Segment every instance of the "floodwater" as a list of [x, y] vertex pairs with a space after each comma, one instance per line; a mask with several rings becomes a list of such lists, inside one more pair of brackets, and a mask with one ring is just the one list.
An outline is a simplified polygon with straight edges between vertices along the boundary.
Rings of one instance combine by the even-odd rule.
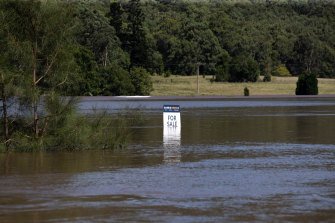
[[[121, 150], [107, 151], [55, 152], [0, 154], [0, 222], [247, 222], [332, 222], [335, 218], [335, 97], [319, 98], [234, 99], [216, 100], [173, 100], [167, 101], [146, 99], [113, 101], [85, 100], [79, 106], [83, 112], [92, 107], [99, 109], [106, 108], [119, 113], [125, 106], [129, 109], [136, 108], [143, 114], [143, 123], [132, 127], [133, 135], [128, 148]], [[181, 105], [181, 133], [170, 137], [163, 137], [162, 108], [164, 104]]]

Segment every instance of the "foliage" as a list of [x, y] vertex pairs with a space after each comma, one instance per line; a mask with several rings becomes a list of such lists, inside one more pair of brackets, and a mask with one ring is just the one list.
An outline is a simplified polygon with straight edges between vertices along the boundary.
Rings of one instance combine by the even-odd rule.
[[282, 64], [277, 67], [276, 68], [276, 69], [272, 71], [272, 75], [277, 76], [292, 76], [288, 69], [287, 68], [284, 64]]
[[[71, 8], [64, 4], [53, 1], [43, 2], [35, 0], [29, 1], [21, 1], [9, 0], [4, 2], [4, 12], [6, 16], [6, 22], [8, 26], [7, 32], [15, 41], [16, 45], [11, 45], [16, 47], [20, 51], [21, 57], [18, 63], [28, 80], [33, 85], [40, 86], [43, 92], [43, 88], [54, 87], [61, 83], [64, 79], [70, 75], [73, 60], [72, 59], [71, 48], [68, 47], [71, 45], [72, 28], [71, 17], [72, 15]], [[32, 80], [35, 76], [35, 81]]]
[[250, 93], [248, 88], [246, 86], [244, 89], [244, 96], [249, 96]]
[[[75, 45], [75, 34], [79, 38], [78, 32], [74, 32], [74, 21], [72, 11], [72, 5], [58, 1], [45, 1], [33, 0], [29, 1], [7, 0], [0, 3], [0, 18], [3, 25], [0, 29], [0, 44], [3, 48], [3, 53], [0, 57], [1, 85], [1, 98], [3, 103], [4, 116], [0, 123], [4, 125], [1, 139], [8, 148], [23, 151], [31, 151], [54, 148], [75, 149], [87, 147], [115, 148], [124, 144], [125, 129], [121, 133], [114, 131], [115, 123], [120, 121], [104, 121], [98, 128], [108, 129], [104, 136], [97, 134], [96, 123], [95, 117], [88, 119], [75, 115], [75, 101], [58, 97], [56, 92], [69, 95], [82, 94], [84, 89], [87, 94], [104, 94], [106, 87], [113, 92], [106, 93], [110, 95], [117, 91], [109, 83], [118, 84], [115, 80], [110, 80], [115, 76], [104, 73], [110, 58], [106, 47], [118, 48], [110, 45], [112, 41], [108, 38], [113, 32], [113, 27], [103, 26], [105, 17], [98, 17], [91, 20], [95, 24], [87, 23], [91, 26], [92, 32], [82, 40], [94, 41], [93, 45], [82, 43], [86, 46]], [[20, 102], [25, 106], [24, 113], [17, 117], [7, 115], [7, 99], [11, 96], [15, 96], [15, 103]], [[129, 83], [130, 89], [126, 94], [134, 92], [129, 73], [121, 68], [118, 64], [112, 70], [117, 73], [120, 83], [125, 84]], [[94, 140], [98, 137], [104, 145], [97, 144]], [[105, 51], [101, 58], [102, 45]], [[91, 141], [85, 141], [91, 136]], [[84, 27], [84, 31], [90, 28]], [[87, 17], [92, 16], [89, 12]], [[12, 85], [14, 90], [10, 91]], [[84, 83], [89, 79], [89, 83]], [[93, 21], [97, 20], [98, 24]]]
[[[278, 75], [278, 72], [285, 75], [298, 75], [305, 70], [311, 71], [322, 77], [335, 77], [335, 66], [333, 62], [335, 58], [335, 38], [334, 21], [335, 4], [321, 2], [313, 3], [309, 2], [285, 1], [275, 2], [271, 1], [246, 1], [238, 3], [231, 1], [208, 1], [204, 2], [190, 1], [146, 1], [133, 0], [129, 1], [113, 1], [106, 16], [109, 21], [109, 29], [104, 16], [104, 4], [95, 3], [95, 7], [81, 2], [75, 5], [80, 8], [85, 4], [85, 10], [80, 12], [86, 16], [79, 16], [80, 24], [85, 27], [89, 24], [104, 24], [102, 25], [90, 25], [94, 31], [83, 32], [89, 37], [97, 36], [93, 43], [104, 43], [103, 39], [110, 38], [114, 44], [112, 48], [115, 56], [109, 58], [109, 63], [117, 64], [126, 70], [133, 66], [143, 67], [152, 74], [163, 74], [169, 71], [173, 74], [184, 75], [195, 75], [197, 64], [201, 63], [202, 75], [217, 75], [217, 81], [225, 81], [229, 75], [231, 81], [240, 81], [239, 77], [235, 78], [230, 69], [222, 63], [221, 55], [226, 52], [232, 59], [248, 52], [245, 56], [250, 58], [257, 63], [261, 74]], [[78, 41], [97, 55], [91, 45]], [[96, 56], [97, 64], [102, 64]], [[104, 51], [100, 50], [100, 55], [104, 55]], [[111, 30], [106, 33], [102, 30]], [[85, 28], [81, 30], [91, 30]]]
[[149, 48], [145, 30], [143, 24], [145, 17], [139, 0], [131, 0], [121, 8], [121, 3], [116, 2], [112, 2], [110, 6], [110, 12], [107, 14], [110, 19], [110, 24], [116, 31], [117, 36], [122, 42], [122, 49], [126, 51], [130, 56], [130, 60], [131, 66], [139, 66], [148, 67]]
[[164, 73], [164, 77], [166, 77], [166, 78], [171, 76], [171, 71], [169, 69], [168, 71]]
[[231, 58], [227, 51], [223, 51], [219, 57], [218, 66], [216, 67], [215, 76], [215, 81], [219, 82], [228, 81], [230, 80], [230, 63], [232, 59]]
[[230, 82], [246, 82], [250, 81], [251, 82], [255, 82], [258, 80], [259, 74], [259, 67], [258, 63], [249, 56], [247, 56], [247, 55], [242, 53], [237, 56], [233, 58], [231, 67], [230, 71], [231, 75], [229, 79]]
[[72, 13], [71, 8], [61, 2], [55, 1], [42, 2], [37, 0], [25, 1], [8, 0], [3, 3], [2, 7], [5, 18], [8, 35], [19, 44], [14, 45], [16, 49], [21, 51], [23, 55], [21, 60], [17, 61], [17, 66], [21, 67], [24, 80], [26, 84], [24, 88], [25, 92], [25, 101], [30, 101], [33, 105], [35, 138], [39, 138], [39, 125], [38, 102], [40, 95], [65, 83], [68, 78], [72, 76], [73, 72], [72, 70], [74, 61], [70, 46], [71, 36], [71, 29], [72, 25], [71, 20]]
[[99, 94], [97, 95], [106, 95], [104, 96], [111, 95], [117, 96], [120, 95], [134, 95], [135, 93], [135, 88], [131, 78], [131, 73], [116, 65], [112, 65], [105, 69], [100, 69], [99, 72], [102, 77], [101, 87], [97, 89], [100, 90]]
[[78, 69], [78, 73], [81, 73], [77, 77], [69, 81], [73, 83], [63, 86], [62, 92], [66, 95], [70, 95], [74, 96], [79, 95], [88, 96], [97, 95], [99, 94], [100, 82], [101, 78], [98, 74], [98, 65], [94, 58], [94, 53], [90, 50], [82, 46], [80, 46], [73, 50], [73, 52]]
[[316, 75], [311, 73], [305, 73], [301, 75], [300, 75], [298, 80], [297, 83], [296, 91], [296, 95], [317, 95], [318, 93], [318, 81]]
[[[54, 93], [46, 97], [43, 104], [45, 117], [41, 118], [40, 126], [40, 137], [34, 137], [34, 133], [29, 130], [34, 127], [28, 117], [23, 117], [10, 120], [16, 126], [13, 130], [12, 138], [12, 142], [10, 146], [10, 150], [15, 151], [29, 152], [44, 150], [71, 150], [94, 149], [113, 149], [122, 148], [126, 145], [131, 133], [128, 125], [138, 121], [136, 114], [125, 112], [124, 117], [120, 115], [111, 115], [104, 111], [100, 112], [93, 111], [88, 115], [77, 115], [76, 108], [77, 98], [68, 98], [60, 97]], [[4, 146], [0, 145], [0, 149]]]
[[130, 78], [135, 90], [134, 94], [137, 95], [149, 95], [152, 90], [153, 90], [152, 83], [150, 75], [144, 68], [138, 67], [133, 67], [130, 71]]
[[271, 80], [271, 75], [269, 74], [265, 74], [263, 80], [263, 82], [270, 82]]
[[225, 69], [226, 68], [222, 65], [220, 65], [216, 67], [215, 76], [215, 81], [220, 82], [227, 82], [230, 78], [229, 70]]
[[7, 29], [5, 21], [5, 17], [0, 13], [0, 23], [5, 24], [3, 28], [0, 29], [0, 47], [2, 50], [0, 57], [0, 99], [2, 104], [1, 109], [2, 118], [0, 123], [4, 130], [4, 137], [2, 141], [0, 150], [5, 150], [4, 148], [8, 149], [10, 142], [9, 126], [8, 113], [8, 100], [14, 95], [11, 91], [13, 88], [13, 83], [17, 77], [15, 74], [17, 71], [14, 64], [13, 53], [10, 46], [9, 46], [11, 42], [9, 36], [7, 35], [5, 30]]
[[[173, 74], [186, 75], [196, 75], [196, 63], [201, 63], [202, 75], [217, 75], [217, 81], [225, 81], [229, 75], [231, 81], [240, 81], [222, 63], [220, 57], [224, 51], [233, 58], [240, 56], [241, 52], [248, 52], [248, 56], [257, 63], [261, 74], [284, 75], [298, 75], [306, 70], [314, 73], [321, 77], [335, 77], [335, 66], [333, 62], [335, 58], [335, 20], [332, 15], [335, 11], [335, 4], [319, 1], [313, 2], [282, 1], [278, 2], [268, 1], [247, 1], [237, 3], [233, 1], [208, 1], [200, 3], [196, 1], [182, 1], [177, 3], [172, 1], [146, 1], [132, 0], [128, 1], [113, 1], [109, 6], [109, 10], [106, 9], [106, 2], [93, 2], [79, 1], [72, 4], [76, 26], [74, 35], [77, 43], [92, 52], [97, 65], [105, 67], [115, 64], [129, 71], [132, 66], [143, 67], [152, 74], [163, 74], [169, 71]], [[83, 89], [76, 90], [77, 94], [94, 94], [83, 85]], [[81, 72], [75, 78], [86, 80], [87, 73]]]
[[123, 66], [129, 66], [129, 59], [127, 53], [123, 52], [121, 48], [121, 43], [115, 31], [114, 27], [110, 26], [108, 18], [103, 15], [95, 10], [90, 10], [88, 6], [83, 2], [79, 2], [82, 3], [78, 5], [77, 11], [75, 15], [78, 22], [75, 35], [78, 43], [93, 52], [96, 63], [105, 67], [112, 63], [118, 63]]

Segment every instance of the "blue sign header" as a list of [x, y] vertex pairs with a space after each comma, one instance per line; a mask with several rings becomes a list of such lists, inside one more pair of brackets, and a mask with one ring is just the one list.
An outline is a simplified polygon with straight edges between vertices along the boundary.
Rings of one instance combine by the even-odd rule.
[[163, 108], [164, 112], [180, 112], [180, 106], [178, 105], [164, 105]]

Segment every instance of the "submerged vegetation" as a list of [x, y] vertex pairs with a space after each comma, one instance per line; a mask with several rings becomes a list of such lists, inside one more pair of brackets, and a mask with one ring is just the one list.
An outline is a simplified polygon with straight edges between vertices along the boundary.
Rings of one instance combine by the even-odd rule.
[[[110, 114], [106, 111], [91, 111], [87, 114], [78, 115], [76, 110], [77, 98], [66, 98], [52, 95], [44, 98], [42, 103], [43, 111], [39, 119], [38, 126], [40, 130], [38, 138], [35, 136], [32, 118], [28, 115], [14, 117], [14, 116], [9, 117], [10, 126], [9, 130], [10, 134], [10, 139], [6, 144], [3, 139], [0, 147], [0, 151], [12, 150], [25, 152], [29, 151], [54, 150], [66, 150], [70, 151], [88, 149], [114, 149], [123, 148], [127, 143], [131, 134], [129, 126], [140, 121], [139, 116], [133, 111], [129, 111], [125, 110], [122, 114]], [[0, 131], [1, 136], [4, 136], [3, 131]], [[27, 107], [22, 110], [27, 110]]]

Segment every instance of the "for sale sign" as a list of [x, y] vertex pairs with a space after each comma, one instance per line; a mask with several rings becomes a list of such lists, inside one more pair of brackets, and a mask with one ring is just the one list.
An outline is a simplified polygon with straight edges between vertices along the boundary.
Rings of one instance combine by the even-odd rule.
[[180, 106], [178, 105], [164, 105], [163, 108], [163, 123], [164, 127], [168, 126], [169, 127], [181, 127], [180, 114]]
[[181, 134], [181, 125], [180, 110], [180, 106], [178, 105], [164, 105], [163, 108], [163, 134], [164, 156], [164, 162], [167, 163], [176, 162], [180, 162], [181, 156], [180, 150]]

